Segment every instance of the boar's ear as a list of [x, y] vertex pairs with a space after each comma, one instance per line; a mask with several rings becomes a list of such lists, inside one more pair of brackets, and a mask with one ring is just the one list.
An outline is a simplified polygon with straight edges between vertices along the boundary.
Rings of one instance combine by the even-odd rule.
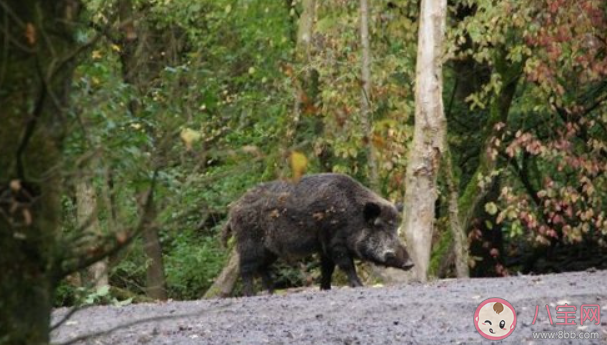
[[381, 208], [377, 203], [371, 202], [367, 202], [364, 207], [364, 209], [363, 213], [365, 221], [366, 221], [370, 223], [374, 221], [381, 213]]
[[404, 204], [401, 202], [397, 202], [395, 205], [396, 208], [399, 213], [402, 213], [404, 208]]

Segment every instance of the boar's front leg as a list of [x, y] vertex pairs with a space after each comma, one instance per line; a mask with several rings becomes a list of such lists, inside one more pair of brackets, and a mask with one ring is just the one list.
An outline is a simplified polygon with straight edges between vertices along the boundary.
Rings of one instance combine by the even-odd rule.
[[243, 282], [243, 291], [244, 295], [248, 297], [253, 296], [255, 295], [254, 284], [254, 275], [250, 272], [244, 272], [246, 273], [241, 273], [241, 277]]
[[334, 271], [335, 264], [331, 257], [321, 252], [321, 282], [320, 286], [321, 290], [327, 290], [331, 289], [331, 285], [332, 275]]
[[352, 287], [358, 287], [363, 285], [360, 280], [357, 274], [353, 259], [345, 246], [337, 246], [332, 249], [332, 260], [336, 263], [339, 268], [345, 272], [348, 278], [349, 285]]
[[270, 272], [269, 267], [265, 267], [260, 270], [260, 274], [262, 282], [263, 288], [267, 290], [270, 295], [274, 293], [274, 287], [272, 277]]
[[241, 251], [240, 258], [240, 272], [243, 282], [243, 291], [246, 296], [252, 296], [255, 294], [254, 285], [254, 278], [257, 274], [261, 277], [263, 287], [268, 290], [269, 294], [272, 294], [274, 290], [270, 271], [270, 267], [277, 258], [277, 256], [263, 248], [255, 247], [251, 247]]

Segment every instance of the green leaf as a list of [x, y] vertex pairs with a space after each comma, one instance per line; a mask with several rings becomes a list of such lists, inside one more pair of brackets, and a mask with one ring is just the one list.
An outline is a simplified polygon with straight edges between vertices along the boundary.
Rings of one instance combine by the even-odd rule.
[[491, 202], [490, 202], [486, 204], [485, 205], [485, 210], [488, 214], [493, 216], [494, 215], [497, 213], [498, 209], [497, 205], [495, 203]]
[[108, 285], [104, 285], [104, 286], [99, 287], [96, 292], [96, 295], [99, 297], [103, 297], [108, 295], [110, 291], [110, 289]]

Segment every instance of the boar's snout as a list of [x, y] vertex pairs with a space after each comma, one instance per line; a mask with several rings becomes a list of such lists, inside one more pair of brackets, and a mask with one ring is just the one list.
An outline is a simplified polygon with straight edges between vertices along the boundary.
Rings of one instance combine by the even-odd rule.
[[396, 259], [396, 255], [395, 251], [391, 250], [387, 250], [389, 251], [384, 252], [384, 259], [386, 262], [391, 261], [397, 260]]
[[407, 259], [405, 263], [403, 264], [402, 269], [405, 270], [409, 270], [414, 267], [414, 264], [412, 260], [411, 259]]
[[402, 244], [399, 244], [398, 248], [396, 250], [396, 259], [395, 259], [398, 264], [398, 266], [397, 267], [402, 269], [406, 271], [409, 270], [414, 266], [413, 261], [409, 255], [409, 253]]
[[411, 269], [414, 265], [407, 251], [403, 245], [399, 243], [395, 249], [389, 249], [384, 251], [382, 257], [381, 264], [386, 266], [391, 267], [407, 270]]

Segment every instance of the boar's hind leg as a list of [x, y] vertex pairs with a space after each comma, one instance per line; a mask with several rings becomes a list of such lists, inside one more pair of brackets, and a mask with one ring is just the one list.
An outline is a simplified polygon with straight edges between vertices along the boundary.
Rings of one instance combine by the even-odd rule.
[[334, 261], [326, 254], [321, 254], [321, 282], [320, 286], [321, 290], [327, 290], [331, 289], [331, 283], [332, 275], [334, 271], [335, 265]]
[[356, 272], [356, 269], [353, 260], [352, 256], [348, 252], [348, 250], [344, 247], [339, 246], [332, 249], [332, 257], [333, 261], [337, 264], [339, 268], [345, 272], [348, 278], [349, 285], [352, 287], [356, 287], [363, 286]]

